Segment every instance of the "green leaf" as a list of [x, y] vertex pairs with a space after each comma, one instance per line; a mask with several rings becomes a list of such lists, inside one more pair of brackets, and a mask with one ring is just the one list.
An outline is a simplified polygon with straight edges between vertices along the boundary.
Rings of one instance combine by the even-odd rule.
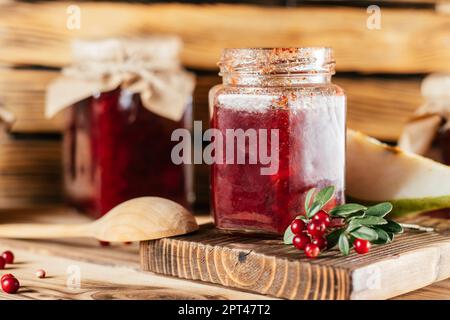
[[284, 244], [292, 245], [291, 244], [293, 243], [293, 239], [295, 235], [292, 231], [290, 225], [286, 228], [286, 229], [284, 233], [283, 240]]
[[389, 237], [389, 241], [387, 242], [392, 242], [393, 241], [395, 236], [394, 233], [388, 232], [387, 233]]
[[312, 198], [315, 192], [316, 188], [311, 188], [308, 192], [305, 199], [305, 212], [308, 212], [310, 207], [311, 201]]
[[317, 202], [319, 202], [322, 204], [322, 208], [333, 196], [335, 191], [335, 187], [333, 186], [329, 186], [320, 190], [317, 194], [315, 198], [316, 203]]
[[387, 202], [383, 202], [373, 206], [369, 207], [366, 212], [366, 215], [369, 216], [383, 217], [391, 211], [392, 211], [393, 207], [391, 203]]
[[351, 214], [356, 212], [363, 211], [367, 209], [365, 206], [359, 204], [353, 203], [347, 203], [349, 204], [345, 204], [335, 207], [328, 213], [332, 216], [342, 217], [346, 217]]
[[327, 240], [327, 248], [330, 249], [336, 246], [338, 242], [340, 236], [344, 231], [344, 229], [342, 227], [341, 229], [337, 229], [332, 232], [326, 236]]
[[348, 221], [355, 218], [361, 218], [365, 217], [366, 213], [365, 211], [358, 211], [350, 214], [346, 217], [345, 218], [346, 221]]
[[339, 237], [338, 243], [340, 251], [345, 255], [348, 255], [350, 250], [349, 242], [346, 234], [344, 233], [342, 233]]
[[377, 239], [372, 242], [375, 244], [385, 244], [391, 241], [391, 239], [388, 233], [385, 231], [381, 229], [377, 228], [378, 229], [373, 229], [377, 232], [378, 236]]
[[307, 217], [310, 218], [316, 214], [322, 207], [323, 206], [321, 202], [315, 201], [314, 201], [309, 210], [307, 213]]
[[387, 232], [394, 233], [402, 233], [403, 231], [403, 227], [399, 224], [396, 222], [392, 220], [387, 220], [387, 224], [382, 225], [378, 228], [380, 228]]
[[379, 217], [371, 216], [366, 216], [361, 218], [357, 217], [351, 219], [348, 225], [347, 229], [348, 233], [362, 226], [367, 226], [382, 225], [387, 223], [387, 220], [384, 219]]
[[359, 238], [371, 241], [374, 241], [378, 239], [378, 233], [374, 230], [370, 228], [364, 226], [360, 226], [362, 227], [356, 229], [351, 232], [351, 235], [355, 237], [355, 238]]
[[350, 232], [362, 226], [359, 222], [359, 219], [354, 219], [350, 221], [346, 229], [347, 232]]
[[366, 226], [381, 225], [387, 224], [387, 220], [384, 219], [384, 218], [376, 216], [367, 216], [360, 218], [353, 218], [355, 219], [351, 220], [351, 223], [358, 224], [362, 226]]

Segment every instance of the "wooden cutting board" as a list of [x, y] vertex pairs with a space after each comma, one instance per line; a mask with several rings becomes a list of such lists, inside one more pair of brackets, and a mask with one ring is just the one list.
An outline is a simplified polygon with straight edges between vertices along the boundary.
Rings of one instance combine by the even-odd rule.
[[425, 217], [419, 217], [407, 222], [435, 228], [435, 232], [408, 231], [397, 237], [393, 243], [380, 246], [374, 246], [369, 254], [359, 255], [353, 252], [346, 257], [336, 250], [328, 251], [315, 260], [307, 259], [302, 253], [291, 246], [284, 245], [280, 239], [233, 235], [218, 231], [210, 224], [202, 226], [200, 230], [194, 234], [152, 241], [142, 242], [140, 246], [141, 265], [144, 270], [182, 278], [209, 282], [226, 286], [288, 299], [385, 299], [409, 292], [450, 277], [450, 224], [448, 220]]

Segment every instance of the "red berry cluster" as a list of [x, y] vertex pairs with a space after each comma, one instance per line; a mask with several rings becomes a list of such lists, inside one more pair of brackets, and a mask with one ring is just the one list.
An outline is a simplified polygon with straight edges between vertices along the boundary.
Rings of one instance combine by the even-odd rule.
[[[308, 258], [315, 258], [319, 255], [321, 251], [327, 248], [327, 244], [326, 235], [331, 228], [339, 225], [340, 224], [332, 220], [327, 212], [323, 210], [319, 210], [310, 220], [305, 220], [298, 218], [294, 219], [290, 226], [292, 233], [295, 235], [292, 240], [292, 244], [299, 250], [304, 250], [305, 254]], [[360, 239], [355, 239], [353, 244], [356, 252], [362, 254], [369, 252], [371, 244], [368, 240]]]
[[[6, 274], [1, 277], [0, 283], [1, 281], [1, 286], [4, 292], [9, 293], [16, 293], [18, 290], [20, 286], [19, 281], [11, 274]], [[10, 251], [9, 250], [3, 252], [0, 257], [0, 269], [4, 269], [7, 263], [8, 264], [13, 264], [14, 262], [14, 254]]]
[[293, 238], [292, 242], [295, 247], [300, 250], [304, 250], [307, 257], [311, 258], [315, 258], [319, 255], [320, 251], [327, 247], [327, 243], [325, 236], [327, 229], [331, 222], [329, 215], [323, 210], [321, 210], [314, 215], [308, 222], [298, 218], [291, 223], [291, 230], [295, 235]]
[[[12, 294], [16, 293], [20, 289], [20, 284], [17, 278], [13, 274], [9, 273], [3, 275], [0, 280], [1, 287], [3, 291], [7, 293]], [[14, 264], [14, 255], [10, 250], [4, 251], [0, 257], [0, 269], [4, 269], [6, 264]], [[36, 272], [36, 277], [41, 278], [46, 278], [46, 272], [42, 269], [38, 269]]]

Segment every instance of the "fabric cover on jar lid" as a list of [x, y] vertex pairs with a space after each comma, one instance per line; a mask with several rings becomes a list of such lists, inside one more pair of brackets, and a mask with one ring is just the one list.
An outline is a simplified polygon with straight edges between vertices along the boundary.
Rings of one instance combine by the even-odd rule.
[[194, 76], [183, 69], [179, 60], [181, 42], [177, 37], [155, 36], [143, 38], [114, 38], [99, 40], [78, 40], [73, 42], [72, 47], [73, 64], [63, 70], [62, 75], [49, 85], [47, 90], [46, 107], [46, 116], [51, 117], [63, 109], [95, 94], [113, 90], [120, 86], [134, 93], [140, 94], [143, 106], [154, 113], [175, 121], [180, 120], [192, 94], [194, 87]]
[[422, 81], [421, 89], [421, 93], [424, 99], [422, 106], [415, 111], [414, 115], [405, 126], [399, 140], [399, 145], [402, 149], [422, 155], [426, 155], [431, 148], [434, 140], [439, 130], [445, 130], [450, 129], [450, 74], [431, 74]]

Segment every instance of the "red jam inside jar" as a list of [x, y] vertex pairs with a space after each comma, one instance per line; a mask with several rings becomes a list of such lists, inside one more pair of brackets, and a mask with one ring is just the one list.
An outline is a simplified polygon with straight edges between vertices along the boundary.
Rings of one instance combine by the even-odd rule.
[[[336, 188], [335, 196], [327, 205], [326, 210], [344, 202], [345, 178], [345, 162], [346, 104], [343, 90], [329, 81], [334, 70], [334, 63], [331, 50], [327, 48], [296, 48], [292, 49], [226, 49], [223, 53], [220, 65], [224, 83], [211, 89], [213, 109], [211, 126], [221, 132], [224, 137], [229, 129], [278, 130], [278, 144], [275, 150], [278, 160], [278, 169], [275, 173], [267, 175], [261, 174], [261, 168], [267, 166], [260, 163], [248, 163], [250, 140], [245, 143], [246, 163], [213, 163], [211, 175], [212, 204], [216, 226], [220, 229], [242, 232], [256, 232], [282, 234], [295, 216], [304, 213], [304, 202], [306, 194], [311, 187], [321, 188], [332, 185]], [[268, 139], [268, 151], [272, 141]]]
[[171, 142], [171, 133], [178, 128], [190, 128], [191, 120], [191, 107], [186, 108], [183, 118], [178, 122], [159, 116], [143, 107], [139, 95], [120, 89], [102, 93], [84, 100], [70, 107], [64, 138], [64, 162], [66, 195], [69, 203], [81, 210], [89, 213], [98, 218], [120, 203], [136, 197], [147, 196], [158, 196], [173, 200], [185, 206], [189, 205], [192, 192], [190, 167], [186, 165], [175, 165], [171, 160], [171, 151], [176, 142]]

